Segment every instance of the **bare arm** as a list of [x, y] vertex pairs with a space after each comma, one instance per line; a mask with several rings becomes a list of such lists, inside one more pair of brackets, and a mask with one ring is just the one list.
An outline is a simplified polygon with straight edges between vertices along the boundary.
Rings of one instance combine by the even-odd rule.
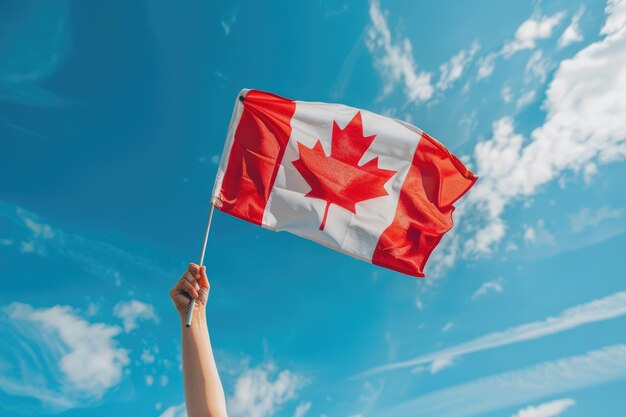
[[[190, 264], [187, 270], [172, 289], [170, 295], [179, 313], [182, 330], [182, 349], [184, 384], [185, 396], [188, 417], [227, 417], [225, 397], [214, 358], [209, 336], [206, 318], [206, 306], [209, 290], [209, 286], [204, 267], [200, 267], [194, 264]], [[185, 320], [191, 298], [196, 299], [194, 314], [191, 326], [185, 328]]]

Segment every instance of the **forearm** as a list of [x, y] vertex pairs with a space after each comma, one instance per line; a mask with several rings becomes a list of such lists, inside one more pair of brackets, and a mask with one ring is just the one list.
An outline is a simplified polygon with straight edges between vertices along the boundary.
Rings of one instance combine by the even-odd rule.
[[224, 391], [219, 376], [213, 354], [208, 331], [205, 312], [201, 310], [195, 316], [190, 327], [185, 327], [184, 317], [181, 317], [182, 337], [182, 350], [185, 398], [189, 417], [227, 417]]

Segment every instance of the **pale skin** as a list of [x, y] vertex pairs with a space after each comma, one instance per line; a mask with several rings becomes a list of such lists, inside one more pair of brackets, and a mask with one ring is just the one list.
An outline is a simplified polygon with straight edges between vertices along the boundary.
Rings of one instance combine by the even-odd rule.
[[[184, 389], [188, 417], [227, 417], [225, 396], [214, 358], [208, 331], [206, 316], [206, 306], [210, 289], [205, 268], [194, 264], [189, 264], [188, 268], [170, 291], [170, 296], [179, 314], [182, 330], [182, 350]], [[185, 323], [191, 299], [196, 299], [191, 326], [186, 328]]]

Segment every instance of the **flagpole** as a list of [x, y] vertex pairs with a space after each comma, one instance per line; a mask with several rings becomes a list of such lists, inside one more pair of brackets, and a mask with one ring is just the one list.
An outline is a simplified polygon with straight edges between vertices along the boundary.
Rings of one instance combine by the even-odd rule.
[[[207, 223], [205, 231], [204, 238], [199, 263], [200, 268], [203, 266], [206, 249], [210, 230], [214, 209], [214, 205], [212, 201], [210, 209]], [[187, 314], [186, 323], [186, 327], [190, 327], [193, 316], [193, 312], [195, 308], [195, 299], [192, 298], [189, 304], [189, 308]]]

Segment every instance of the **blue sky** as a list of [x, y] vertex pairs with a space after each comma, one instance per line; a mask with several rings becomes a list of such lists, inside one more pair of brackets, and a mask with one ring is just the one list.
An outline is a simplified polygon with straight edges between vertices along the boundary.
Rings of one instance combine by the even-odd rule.
[[212, 287], [208, 310], [210, 331], [233, 417], [505, 416], [520, 417], [622, 415], [626, 373], [626, 289], [622, 256], [626, 245], [626, 77], [626, 1], [386, 1], [230, 2], [227, 6], [202, 2], [45, 2], [3, 1], [0, 20], [0, 415], [110, 416], [115, 415], [184, 416], [178, 319], [166, 294], [187, 263], [198, 259], [211, 189], [235, 96], [242, 87], [262, 89], [300, 100], [339, 102], [407, 120], [438, 138], [482, 177], [471, 193], [458, 204], [455, 228], [429, 260], [426, 279], [414, 279], [361, 262], [288, 234], [271, 232], [216, 212], [206, 258]]

